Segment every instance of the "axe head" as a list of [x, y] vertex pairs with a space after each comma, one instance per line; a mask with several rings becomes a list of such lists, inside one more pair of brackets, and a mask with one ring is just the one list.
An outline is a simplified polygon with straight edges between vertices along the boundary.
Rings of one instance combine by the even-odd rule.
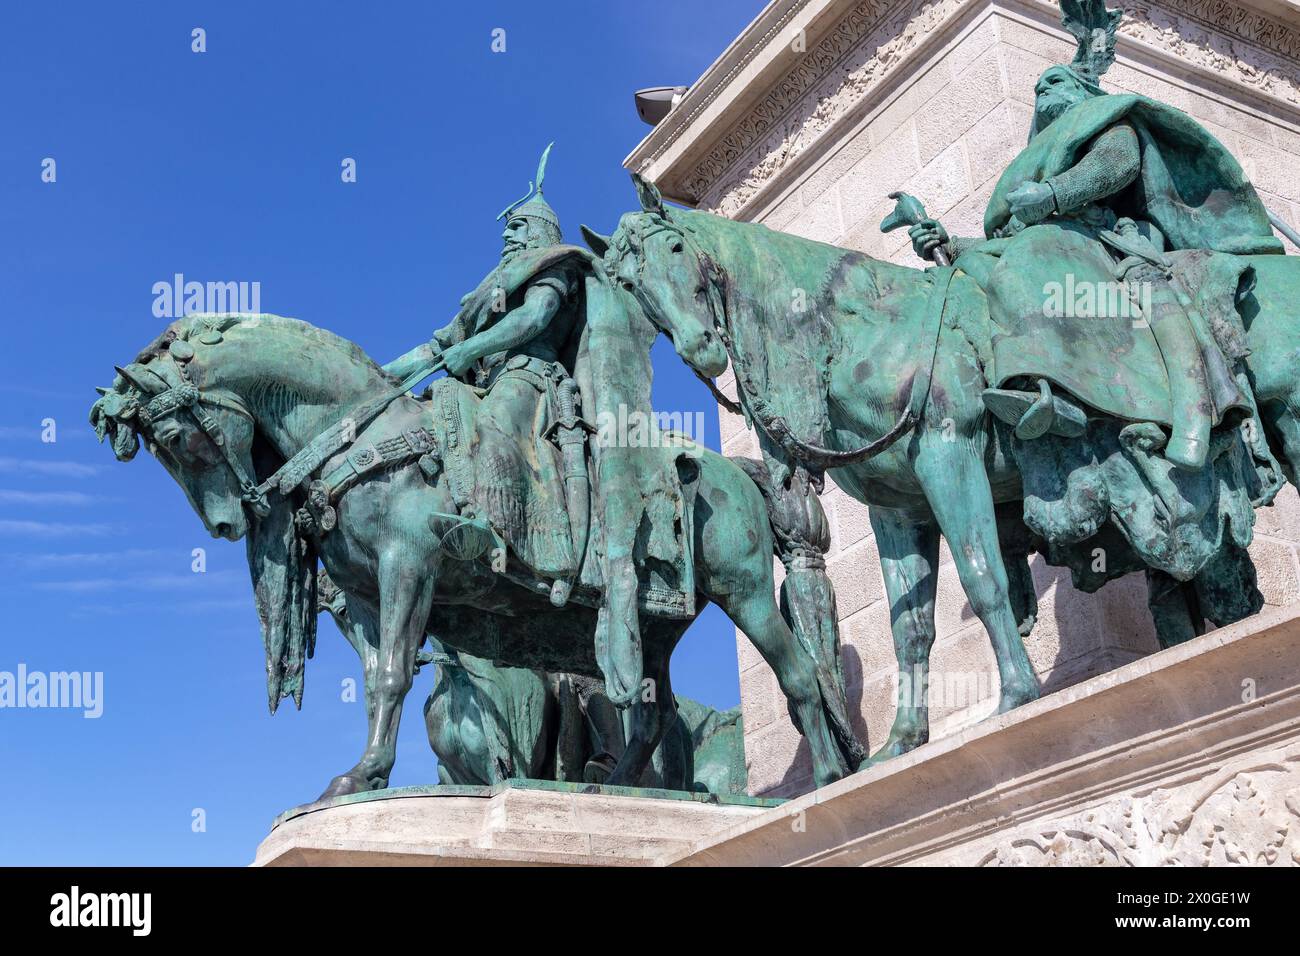
[[905, 193], [896, 192], [889, 194], [889, 198], [896, 199], [895, 209], [883, 219], [880, 226], [881, 232], [888, 232], [903, 226], [912, 226], [928, 217], [922, 203], [914, 197]]

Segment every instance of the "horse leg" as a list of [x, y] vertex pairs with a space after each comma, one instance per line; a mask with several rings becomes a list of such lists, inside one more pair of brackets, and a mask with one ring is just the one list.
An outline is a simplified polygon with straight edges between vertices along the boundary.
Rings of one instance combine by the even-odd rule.
[[671, 639], [664, 652], [656, 655], [648, 652], [645, 658], [645, 675], [650, 681], [626, 711], [626, 746], [614, 769], [604, 783], [611, 785], [638, 786], [665, 732], [677, 719], [676, 705], [670, 681], [668, 661], [669, 652], [690, 623], [686, 621]]
[[1159, 569], [1147, 568], [1146, 573], [1149, 606], [1160, 648], [1168, 648], [1192, 639], [1205, 632], [1204, 618], [1201, 614], [1195, 588], [1191, 583], [1180, 581]]
[[954, 442], [935, 429], [921, 434], [915, 468], [941, 532], [948, 541], [966, 597], [990, 636], [999, 672], [1001, 687], [998, 713], [1006, 712], [1039, 696], [1039, 684], [1024, 647], [1010, 599], [1008, 576], [1003, 561], [991, 488], [984, 464], [984, 432], [980, 428], [970, 435], [958, 437]]
[[333, 780], [322, 797], [385, 788], [395, 760], [396, 738], [405, 696], [411, 686], [416, 655], [425, 635], [433, 591], [432, 578], [413, 562], [405, 548], [394, 548], [382, 556], [379, 563], [380, 600], [377, 618], [378, 647], [373, 664], [373, 673], [367, 675], [366, 692], [370, 730], [366, 750], [353, 768]]
[[786, 696], [794, 723], [809, 742], [816, 785], [821, 788], [857, 768], [848, 768], [831, 732], [824, 708], [813, 660], [798, 644], [780, 612], [775, 599], [770, 562], [766, 562], [767, 580], [731, 593], [712, 597], [754, 645], [776, 676], [782, 693]]
[[877, 545], [890, 611], [892, 633], [898, 668], [896, 715], [887, 739], [866, 764], [871, 765], [904, 753], [928, 741], [929, 735], [927, 699], [929, 657], [935, 638], [934, 610], [939, 552], [938, 530], [932, 518], [895, 510], [873, 507], [868, 510]]
[[[347, 601], [346, 619], [335, 618], [337, 623], [358, 654], [363, 670], [363, 697], [369, 729], [368, 739], [373, 734], [376, 709], [376, 683], [379, 672], [379, 617], [374, 607], [354, 598]], [[350, 770], [333, 778], [319, 799], [325, 799], [371, 789], [359, 763]]]

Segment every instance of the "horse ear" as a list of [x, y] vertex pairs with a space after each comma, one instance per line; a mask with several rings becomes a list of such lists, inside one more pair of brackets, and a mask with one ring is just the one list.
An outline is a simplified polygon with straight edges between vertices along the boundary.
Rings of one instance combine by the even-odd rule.
[[153, 394], [167, 388], [167, 383], [141, 364], [133, 362], [126, 367], [114, 366], [115, 370], [121, 378], [138, 389], [145, 394]]
[[598, 258], [604, 258], [608, 249], [612, 242], [612, 238], [598, 233], [590, 229], [585, 225], [580, 225], [580, 230], [584, 240], [593, 251]]
[[632, 173], [632, 180], [636, 189], [640, 203], [644, 212], [656, 213], [667, 218], [667, 212], [664, 206], [660, 190], [652, 183], [645, 180], [637, 173]]

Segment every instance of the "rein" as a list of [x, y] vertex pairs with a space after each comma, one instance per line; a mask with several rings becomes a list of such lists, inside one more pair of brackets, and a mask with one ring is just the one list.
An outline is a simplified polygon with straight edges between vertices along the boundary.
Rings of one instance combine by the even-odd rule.
[[423, 379], [442, 367], [442, 358], [423, 363], [394, 389], [356, 407], [318, 435], [256, 488], [264, 494], [276, 489], [281, 495], [287, 495], [304, 482], [331, 457], [355, 442], [360, 432], [394, 401], [406, 393]]
[[[218, 422], [203, 410], [204, 405], [226, 408], [239, 414], [255, 424], [255, 418], [243, 402], [233, 397], [205, 394], [190, 378], [187, 367], [189, 359], [171, 355], [181, 382], [174, 386], [155, 370], [149, 370], [166, 387], [139, 410], [146, 425], [181, 410], [188, 410], [201, 429], [221, 452], [224, 461], [240, 485], [242, 502], [262, 519], [271, 513], [269, 496], [273, 491], [287, 496], [337, 453], [355, 443], [362, 430], [394, 401], [442, 366], [441, 357], [422, 364], [395, 388], [354, 408], [314, 438], [263, 482], [257, 483], [233, 453]], [[419, 454], [428, 451], [418, 441], [408, 442]], [[362, 468], [374, 461], [361, 462]]]
[[191, 381], [186, 362], [173, 356], [172, 360], [182, 383], [173, 386], [157, 372], [152, 372], [167, 388], [154, 396], [138, 413], [147, 426], [158, 420], [183, 410], [188, 411], [200, 428], [220, 451], [227, 466], [235, 477], [241, 487], [241, 501], [260, 517], [266, 517], [270, 512], [270, 506], [265, 493], [232, 452], [220, 424], [203, 409], [205, 405], [220, 407], [236, 412], [255, 424], [254, 416], [242, 402], [233, 397], [206, 395]]
[[[689, 232], [665, 221], [659, 229], [672, 231], [691, 251], [708, 279], [710, 308], [715, 330], [724, 346], [735, 372], [739, 402], [735, 402], [721, 392], [713, 381], [692, 366], [692, 370], [721, 405], [733, 414], [746, 414], [774, 444], [783, 449], [792, 460], [813, 472], [822, 473], [829, 468], [844, 467], [868, 460], [882, 453], [918, 425], [932, 382], [947, 294], [955, 269], [946, 266], [935, 270], [935, 284], [927, 304], [926, 325], [923, 336], [928, 358], [924, 374], [914, 377], [908, 405], [893, 426], [880, 438], [851, 450], [840, 451], [802, 440], [794, 434], [785, 418], [776, 412], [762, 396], [750, 373], [751, 365], [736, 345], [728, 325], [725, 286], [728, 278]], [[644, 240], [659, 230], [653, 230], [643, 234], [640, 255], [644, 260]]]

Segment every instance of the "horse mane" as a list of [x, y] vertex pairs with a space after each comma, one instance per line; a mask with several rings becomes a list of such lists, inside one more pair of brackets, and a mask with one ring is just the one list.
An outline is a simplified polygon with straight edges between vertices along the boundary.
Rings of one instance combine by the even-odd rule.
[[[740, 269], [764, 286], [785, 280], [806, 289], [811, 300], [817, 300], [830, 289], [855, 276], [859, 282], [866, 282], [855, 290], [874, 299], [880, 292], [878, 279], [884, 273], [907, 268], [876, 259], [859, 251], [775, 230], [763, 224], [734, 220], [700, 210], [673, 210], [668, 220], [696, 237], [707, 252], [716, 258], [718, 265], [729, 271]], [[780, 263], [785, 277], [777, 276], [767, 268], [774, 261]], [[764, 250], [779, 250], [779, 256], [759, 256]], [[765, 264], [755, 272], [754, 267], [760, 260]]]
[[399, 380], [386, 371], [356, 343], [338, 334], [300, 319], [272, 314], [229, 313], [225, 314], [193, 313], [171, 322], [165, 330], [140, 352], [135, 361], [145, 364], [158, 355], [173, 340], [186, 339], [210, 327], [223, 332], [238, 328], [242, 331], [255, 333], [258, 328], [269, 328], [291, 332], [339, 351], [356, 364], [376, 371], [389, 381], [395, 383]]

